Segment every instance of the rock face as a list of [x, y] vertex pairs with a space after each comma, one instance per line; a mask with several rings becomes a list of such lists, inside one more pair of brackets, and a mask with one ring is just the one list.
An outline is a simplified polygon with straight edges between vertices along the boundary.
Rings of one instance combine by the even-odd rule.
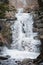
[[38, 0], [9, 0], [10, 5], [15, 6], [17, 8], [34, 8], [38, 6]]
[[10, 26], [11, 24], [8, 22], [4, 20], [6, 19], [1, 20], [0, 18], [0, 28], [2, 25], [2, 29], [0, 31], [0, 46], [6, 45], [6, 43], [9, 47], [8, 42], [10, 45], [12, 37]]
[[40, 54], [35, 61], [37, 63], [39, 64], [37, 65], [43, 65], [43, 5], [42, 7], [43, 3], [42, 1], [43, 1], [43, 0], [39, 0], [38, 0], [39, 4], [39, 10], [37, 12], [37, 17], [36, 15], [34, 22], [35, 20], [34, 25], [35, 29], [33, 30], [36, 32], [38, 32], [39, 37], [41, 41], [41, 44], [40, 49], [41, 47], [40, 51], [41, 53]]

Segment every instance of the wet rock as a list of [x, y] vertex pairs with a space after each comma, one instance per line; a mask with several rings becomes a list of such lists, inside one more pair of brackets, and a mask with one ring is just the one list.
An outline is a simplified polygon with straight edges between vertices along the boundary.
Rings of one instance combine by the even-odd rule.
[[7, 21], [12, 21], [17, 20], [16, 16], [15, 18], [11, 18], [6, 20]]
[[43, 65], [43, 54], [41, 54], [32, 62], [35, 63], [37, 65]]
[[34, 64], [32, 59], [24, 59], [21, 63], [21, 65], [36, 65]]
[[6, 60], [11, 57], [7, 55], [8, 56], [0, 56], [0, 60]]

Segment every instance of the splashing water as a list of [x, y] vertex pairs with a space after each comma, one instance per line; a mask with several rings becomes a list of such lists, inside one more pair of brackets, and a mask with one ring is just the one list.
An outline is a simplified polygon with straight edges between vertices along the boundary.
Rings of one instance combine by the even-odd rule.
[[[11, 26], [12, 32], [12, 37], [13, 41], [11, 45], [11, 48], [13, 49], [7, 49], [5, 46], [4, 51], [4, 53], [2, 54], [6, 55], [10, 55], [12, 59], [13, 58], [20, 59], [29, 58], [33, 59], [38, 58], [36, 57], [40, 54], [39, 50], [40, 49], [36, 47], [40, 45], [40, 40], [36, 39], [38, 40], [35, 40], [34, 37], [37, 36], [37, 33], [33, 33], [33, 21], [34, 23], [32, 14], [28, 13], [22, 13], [22, 11], [24, 10], [20, 9], [19, 8], [18, 13], [17, 12], [15, 16], [17, 17], [17, 20], [13, 22], [15, 23]], [[6, 49], [6, 50], [5, 51], [5, 49]]]

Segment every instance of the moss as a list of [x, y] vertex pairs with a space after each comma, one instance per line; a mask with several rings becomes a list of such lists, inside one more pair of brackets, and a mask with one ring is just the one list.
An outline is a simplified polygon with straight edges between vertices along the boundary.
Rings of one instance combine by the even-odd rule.
[[4, 18], [5, 16], [5, 12], [9, 10], [9, 6], [7, 4], [3, 3], [1, 3], [0, 6], [0, 18]]
[[9, 7], [9, 4], [4, 3], [0, 3], [0, 18], [5, 18], [6, 12], [6, 11], [10, 12], [8, 11], [13, 11], [15, 13], [16, 12], [16, 8], [13, 6]]

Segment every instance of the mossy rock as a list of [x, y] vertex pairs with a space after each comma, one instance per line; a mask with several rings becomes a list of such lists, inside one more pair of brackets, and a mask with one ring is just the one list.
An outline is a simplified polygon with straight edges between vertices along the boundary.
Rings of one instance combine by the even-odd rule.
[[0, 5], [0, 18], [4, 18], [5, 16], [5, 12], [9, 10], [9, 6], [7, 4], [3, 3], [1, 4]]

